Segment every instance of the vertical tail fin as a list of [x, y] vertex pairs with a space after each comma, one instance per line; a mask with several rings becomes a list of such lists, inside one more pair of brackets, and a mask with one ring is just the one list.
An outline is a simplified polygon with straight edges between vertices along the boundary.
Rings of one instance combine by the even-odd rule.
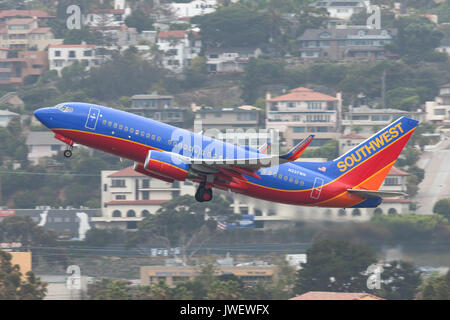
[[366, 140], [343, 155], [332, 161], [328, 165], [331, 173], [342, 182], [359, 189], [372, 190], [378, 190], [388, 173], [400, 154], [418, 124], [418, 121], [407, 117], [401, 117]]

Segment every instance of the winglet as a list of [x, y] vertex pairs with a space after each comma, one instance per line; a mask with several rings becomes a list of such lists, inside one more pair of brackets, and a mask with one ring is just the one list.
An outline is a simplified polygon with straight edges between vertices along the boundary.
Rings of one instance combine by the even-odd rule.
[[309, 135], [308, 137], [303, 140], [289, 151], [289, 152], [285, 154], [280, 156], [280, 158], [291, 161], [294, 161], [298, 159], [308, 146], [314, 138], [314, 135]]
[[268, 149], [271, 144], [272, 143], [268, 142], [264, 144], [259, 147], [258, 150], [260, 153], [264, 154], [266, 153]]

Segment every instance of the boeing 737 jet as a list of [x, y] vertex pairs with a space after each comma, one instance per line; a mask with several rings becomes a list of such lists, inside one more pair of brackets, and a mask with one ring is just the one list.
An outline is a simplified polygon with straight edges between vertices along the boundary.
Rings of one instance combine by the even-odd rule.
[[34, 116], [55, 133], [55, 137], [68, 145], [63, 155], [70, 158], [74, 142], [135, 161], [134, 169], [142, 174], [168, 182], [190, 180], [199, 183], [195, 198], [200, 202], [212, 200], [212, 188], [228, 190], [264, 200], [295, 205], [346, 208], [378, 207], [383, 197], [398, 196], [402, 193], [380, 191], [379, 188], [418, 124], [416, 120], [405, 117], [401, 117], [360, 144], [336, 159], [328, 162], [308, 162], [296, 161], [310, 143], [314, 137], [310, 135], [287, 153], [275, 156], [266, 154], [267, 145], [259, 149], [230, 144], [216, 139], [123, 111], [87, 103], [70, 102], [36, 110]]

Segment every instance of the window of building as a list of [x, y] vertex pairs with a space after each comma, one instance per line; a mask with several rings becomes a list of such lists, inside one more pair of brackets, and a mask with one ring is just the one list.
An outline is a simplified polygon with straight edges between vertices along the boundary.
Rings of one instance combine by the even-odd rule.
[[126, 196], [124, 195], [116, 195], [115, 198], [117, 200], [126, 200]]
[[149, 188], [150, 186], [150, 179], [143, 179], [142, 182], [142, 188]]
[[142, 199], [145, 200], [149, 200], [149, 191], [142, 191]]
[[128, 209], [127, 216], [128, 217], [136, 217], [136, 214], [134, 210], [130, 209], [129, 211]]
[[143, 211], [142, 209], [141, 215], [142, 217], [146, 217], [150, 215], [150, 212], [149, 211], [144, 209]]
[[352, 216], [361, 216], [361, 211], [357, 208], [352, 211]]
[[60, 151], [61, 150], [61, 146], [59, 145], [51, 145], [51, 151]]
[[396, 186], [400, 185], [398, 177], [387, 177], [385, 180], [385, 185], [388, 186]]
[[83, 52], [84, 56], [92, 56], [92, 50], [86, 50], [85, 52], [84, 50], [84, 54]]
[[391, 208], [388, 210], [388, 214], [390, 215], [394, 215], [397, 214], [397, 210], [395, 208]]
[[299, 126], [295, 126], [297, 127], [293, 127], [293, 132], [297, 133], [301, 133], [305, 132], [305, 127]]
[[121, 217], [122, 215], [121, 216], [121, 211], [119, 210], [114, 210], [113, 213], [113, 217]]
[[113, 179], [111, 182], [111, 187], [125, 187], [125, 180], [123, 179]]
[[75, 58], [76, 56], [76, 52], [72, 50], [70, 51], [69, 52], [69, 58]]

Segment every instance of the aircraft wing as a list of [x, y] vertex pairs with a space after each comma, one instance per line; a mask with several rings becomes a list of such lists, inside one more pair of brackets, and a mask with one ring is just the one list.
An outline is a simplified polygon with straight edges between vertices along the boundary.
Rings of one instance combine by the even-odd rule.
[[[300, 156], [313, 139], [314, 135], [310, 135], [298, 144], [287, 153], [280, 156], [276, 155], [269, 156], [261, 152], [260, 151], [261, 157], [245, 158], [227, 158], [223, 159], [211, 158], [193, 158], [184, 156], [176, 153], [172, 153], [172, 156], [178, 158], [186, 163], [191, 164], [195, 170], [204, 173], [219, 173], [219, 176], [223, 176], [234, 177], [243, 180], [247, 180], [243, 175], [251, 176], [260, 179], [259, 175], [254, 172], [263, 167], [269, 167], [288, 162], [294, 161], [300, 157]], [[259, 149], [264, 152], [268, 149], [263, 146]]]
[[408, 194], [401, 192], [384, 191], [380, 190], [376, 191], [372, 190], [367, 190], [351, 189], [347, 189], [348, 193], [367, 198], [377, 198], [382, 197], [380, 198], [391, 197], [405, 196]]

